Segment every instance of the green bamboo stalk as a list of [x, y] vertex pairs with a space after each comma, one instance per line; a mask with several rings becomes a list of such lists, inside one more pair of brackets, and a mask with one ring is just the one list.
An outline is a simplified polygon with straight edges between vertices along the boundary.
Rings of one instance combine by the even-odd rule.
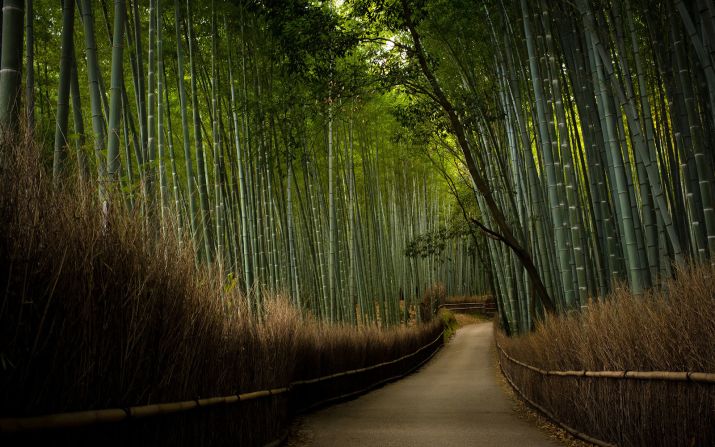
[[[132, 0], [132, 6], [133, 32], [130, 36], [134, 38], [134, 45], [133, 45], [136, 62], [135, 94], [138, 112], [138, 118], [142, 160], [149, 161], [148, 146], [148, 119], [146, 98], [144, 96], [147, 89], [144, 74], [143, 46], [141, 36], [141, 27], [140, 16], [138, 6], [139, 0]], [[145, 167], [140, 165], [140, 172], [142, 177], [145, 177]], [[153, 45], [150, 41], [150, 53], [153, 52]], [[149, 88], [153, 90], [153, 85], [149, 82]], [[127, 30], [131, 24], [127, 21]], [[150, 23], [151, 21], [151, 12], [150, 14]], [[150, 10], [151, 8], [151, 0], [150, 1]]]
[[34, 26], [34, 11], [33, 0], [26, 0], [25, 27], [26, 62], [25, 65], [25, 109], [28, 128], [33, 132], [35, 128], [35, 66], [34, 57], [35, 49]]
[[174, 0], [175, 18], [175, 37], [177, 57], [177, 73], [180, 102], [180, 108], [182, 128], [182, 138], [184, 151], [185, 171], [187, 187], [186, 193], [187, 193], [189, 205], [189, 228], [191, 232], [191, 239], [194, 245], [194, 250], [200, 253], [200, 248], [198, 245], [198, 226], [197, 209], [194, 191], [194, 182], [193, 163], [190, 146], [189, 127], [187, 115], [187, 102], [184, 81], [185, 76], [184, 71], [184, 52], [181, 40], [180, 25], [183, 20], [179, 4], [179, 0]]
[[673, 226], [671, 216], [665, 200], [659, 175], [655, 164], [651, 162], [644, 147], [644, 141], [640, 131], [639, 119], [633, 101], [626, 97], [615, 75], [612, 62], [600, 41], [595, 29], [595, 23], [589, 7], [585, 0], [577, 0], [583, 18], [586, 30], [592, 38], [595, 55], [602, 63], [604, 72], [610, 79], [620, 105], [624, 108], [635, 143], [636, 150], [640, 152], [654, 199], [656, 203], [667, 231], [676, 262], [682, 264], [684, 260], [680, 242]]
[[201, 213], [203, 252], [203, 259], [210, 265], [213, 261], [213, 246], [207, 182], [208, 176], [204, 154], [200, 115], [200, 110], [198, 102], [196, 66], [196, 58], [194, 52], [194, 41], [190, 0], [187, 0], [186, 6], [187, 14], [187, 37], [189, 52], [189, 58], [191, 82], [191, 88], [194, 142], [195, 148], [197, 168], [197, 176]]
[[89, 181], [89, 168], [87, 158], [84, 150], [86, 145], [84, 123], [82, 115], [82, 107], [81, 103], [77, 64], [73, 47], [72, 54], [72, 63], [70, 87], [70, 94], [71, 98], [75, 133], [77, 137], [75, 143], [75, 148], [77, 156], [78, 170], [80, 181], [85, 182]]
[[[146, 116], [146, 122], [141, 122], [145, 126], [146, 144], [146, 165], [143, 169], [146, 184], [146, 188], [148, 213], [151, 219], [155, 214], [155, 192], [154, 183], [156, 167], [157, 138], [158, 130], [157, 107], [160, 101], [157, 100], [157, 89], [156, 73], [157, 61], [155, 51], [157, 43], [157, 0], [149, 0], [149, 23], [148, 48], [146, 90], [142, 89], [143, 79], [143, 72], [141, 72], [140, 83], [140, 94], [142, 98], [146, 91], [147, 97], [144, 112]], [[139, 28], [136, 24], [137, 52], [140, 56], [143, 53], [140, 38]], [[162, 233], [166, 233], [165, 222], [162, 217], [160, 224]], [[138, 22], [136, 9], [138, 1], [134, 0], [135, 14], [135, 21]], [[142, 67], [140, 57], [138, 66]], [[163, 198], [160, 204], [163, 208]], [[145, 103], [142, 99], [141, 105]]]
[[211, 96], [213, 152], [214, 166], [214, 194], [216, 229], [216, 257], [219, 267], [219, 272], [223, 277], [224, 263], [224, 216], [221, 175], [221, 141], [219, 129], [219, 124], [218, 85], [215, 59], [217, 55], [217, 41], [216, 14], [213, 0], [211, 6], [211, 32], [212, 36], [211, 43]]
[[[183, 244], [184, 230], [184, 222], [183, 208], [181, 200], [181, 190], [173, 142], [174, 135], [171, 116], [171, 104], [169, 99], [168, 88], [163, 88], [164, 93], [163, 102], [166, 106], [167, 133], [168, 151], [171, 170], [172, 185], [174, 204], [174, 210], [176, 218], [177, 230], [179, 237], [179, 245]], [[167, 86], [166, 68], [160, 55], [159, 59], [159, 67], [160, 75], [163, 81], [163, 85]], [[158, 55], [163, 54], [163, 44], [159, 38], [159, 46]], [[160, 24], [162, 18], [159, 16]], [[162, 102], [162, 97], [158, 99]], [[158, 134], [163, 135], [161, 131]], [[160, 126], [162, 122], [160, 119]], [[158, 27], [161, 28], [161, 24]]]
[[114, 24], [112, 46], [110, 104], [107, 147], [108, 151], [107, 160], [107, 174], [110, 180], [116, 182], [118, 178], [120, 166], [119, 151], [119, 127], [121, 119], [121, 114], [123, 79], [123, 49], [124, 27], [126, 16], [125, 0], [114, 0]]
[[80, 0], [80, 6], [82, 17], [84, 31], [85, 45], [85, 54], [87, 61], [87, 68], [90, 102], [92, 121], [92, 127], [94, 135], [94, 146], [97, 168], [97, 172], [101, 188], [101, 179], [104, 177], [106, 160], [104, 153], [106, 141], [106, 128], [103, 113], [103, 100], [99, 83], [100, 75], [94, 26], [94, 19], [90, 0]]
[[557, 175], [554, 165], [554, 159], [551, 148], [552, 144], [547, 123], [547, 112], [534, 43], [526, 0], [520, 0], [530, 66], [532, 86], [536, 101], [536, 108], [538, 117], [538, 124], [541, 147], [545, 161], [545, 167], [547, 182], [548, 200], [550, 207], [553, 222], [555, 226], [556, 244], [558, 255], [558, 263], [562, 284], [564, 288], [564, 297], [566, 306], [572, 307], [575, 302], [575, 296], [573, 276], [569, 264], [569, 249], [567, 243], [568, 235], [564, 227], [565, 221], [557, 184]]
[[64, 0], [62, 11], [62, 37], [59, 74], [59, 82], [57, 100], [56, 119], [54, 143], [53, 174], [53, 178], [55, 185], [57, 185], [64, 170], [64, 166], [67, 156], [68, 134], [69, 101], [72, 64], [74, 17], [75, 2], [72, 0]]
[[2, 10], [2, 38], [0, 52], [0, 106], [0, 132], [5, 133], [14, 131], [18, 123], [20, 90], [21, 86], [21, 77], [23, 33], [24, 0], [4, 0]]
[[228, 61], [229, 79], [231, 98], [230, 96], [234, 133], [234, 144], [236, 152], [236, 162], [238, 171], [239, 201], [239, 209], [241, 221], [241, 238], [242, 258], [243, 262], [242, 267], [245, 291], [248, 294], [252, 284], [252, 275], [250, 259], [249, 258], [248, 226], [247, 210], [248, 200], [246, 190], [244, 175], [244, 165], [242, 155], [242, 148], [240, 142], [240, 132], [238, 120], [237, 104], [235, 92], [235, 88], [231, 58], [231, 51], [228, 51]]

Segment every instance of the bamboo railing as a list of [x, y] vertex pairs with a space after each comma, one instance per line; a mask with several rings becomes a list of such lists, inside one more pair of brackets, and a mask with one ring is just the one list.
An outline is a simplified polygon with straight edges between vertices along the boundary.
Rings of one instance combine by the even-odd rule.
[[602, 447], [614, 447], [618, 445], [595, 438], [572, 427], [561, 421], [549, 410], [531, 399], [516, 385], [503, 366], [502, 357], [513, 364], [537, 373], [543, 376], [560, 377], [591, 378], [597, 379], [648, 380], [673, 381], [680, 382], [693, 382], [709, 384], [715, 384], [715, 373], [691, 372], [647, 371], [605, 371], [571, 370], [560, 371], [554, 370], [547, 370], [533, 366], [512, 357], [504, 350], [500, 344], [496, 343], [497, 350], [499, 354], [499, 364], [501, 372], [509, 384], [522, 399], [545, 415], [555, 423], [575, 437]]
[[462, 303], [445, 303], [438, 306], [440, 308], [444, 308], [451, 311], [480, 311], [486, 314], [494, 314], [497, 310], [495, 304], [488, 304], [480, 302], [464, 302]]
[[[364, 393], [379, 386], [393, 381], [412, 373], [432, 358], [438, 351], [436, 348], [430, 355], [423, 360], [402, 373], [390, 377], [384, 378], [371, 384], [367, 387], [354, 391], [336, 396], [320, 401], [313, 403], [308, 406], [301, 409], [301, 412], [305, 412], [332, 402], [344, 400]], [[402, 361], [417, 354], [433, 345], [443, 337], [445, 331], [441, 331], [438, 337], [429, 343], [412, 353], [397, 359], [368, 367], [349, 372], [355, 374]], [[292, 385], [297, 385], [309, 383], [315, 383], [316, 379], [308, 381], [297, 381], [292, 383]], [[339, 374], [341, 375], [324, 376], [321, 380], [348, 375], [346, 374]]]
[[511, 379], [502, 366], [500, 361], [500, 369], [502, 374], [510, 385], [520, 397], [522, 399], [545, 415], [559, 426], [577, 438], [581, 439], [601, 447], [617, 447], [615, 444], [607, 443], [575, 429], [557, 419], [556, 416], [547, 409], [529, 398]]
[[[221, 405], [227, 405], [269, 397], [287, 394], [296, 386], [313, 384], [337, 378], [361, 373], [394, 364], [412, 357], [433, 346], [444, 336], [442, 330], [436, 338], [413, 352], [392, 360], [356, 369], [310, 379], [294, 381], [284, 387], [224, 396], [165, 403], [142, 405], [120, 408], [67, 412], [48, 415], [14, 418], [0, 418], [0, 433], [12, 433], [35, 430], [84, 427], [101, 423], [119, 422], [128, 419], [143, 418]], [[364, 389], [338, 396], [310, 405], [309, 409], [330, 401], [342, 399], [365, 392], [375, 387], [410, 373], [426, 362], [436, 353], [436, 349], [429, 357], [415, 366], [407, 370], [404, 374], [381, 380]]]
[[518, 360], [512, 357], [497, 343], [497, 348], [506, 359], [515, 364], [533, 371], [545, 376], [580, 377], [623, 379], [654, 380], [681, 381], [686, 381], [704, 383], [711, 383], [715, 384], [715, 373], [693, 372], [643, 371], [599, 371], [577, 370], [555, 371], [538, 368]]

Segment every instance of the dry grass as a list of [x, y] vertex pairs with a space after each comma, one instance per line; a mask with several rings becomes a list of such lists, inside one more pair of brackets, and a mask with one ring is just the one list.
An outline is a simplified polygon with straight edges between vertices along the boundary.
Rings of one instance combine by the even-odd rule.
[[[34, 144], [4, 141], [0, 146], [0, 303], [0, 417], [17, 417], [86, 409], [110, 408], [224, 395], [284, 386], [295, 379], [309, 378], [388, 360], [410, 352], [440, 332], [439, 323], [394, 329], [330, 327], [309, 319], [305, 320], [280, 296], [270, 301], [261, 322], [249, 314], [243, 297], [237, 291], [225, 292], [210, 271], [195, 268], [193, 254], [175, 238], [159, 236], [159, 229], [147, 230], [139, 217], [125, 210], [116, 194], [105, 219], [96, 190], [73, 180], [54, 190]], [[286, 425], [293, 405], [286, 396], [126, 423], [0, 439], [2, 445], [28, 445], [33, 441], [95, 445], [259, 445], [279, 436]], [[319, 396], [342, 392], [339, 388], [315, 391]]]
[[469, 325], [482, 323], [487, 322], [493, 319], [489, 318], [478, 312], [455, 312], [455, 318], [459, 327], [463, 327]]
[[444, 304], [444, 300], [446, 299], [446, 289], [443, 283], [436, 283], [426, 288], [424, 294], [423, 299], [419, 306], [420, 321], [427, 322], [431, 321], [440, 305]]
[[495, 345], [490, 346], [490, 354], [493, 358], [494, 364], [494, 372], [497, 384], [509, 399], [514, 414], [520, 419], [536, 427], [551, 439], [560, 445], [571, 447], [589, 447], [593, 445], [573, 437], [570, 433], [561, 428], [548, 418], [531, 407], [517, 395], [502, 373], [499, 367], [499, 356]]
[[[715, 291], [712, 287], [715, 269], [708, 266], [690, 266], [679, 270], [677, 279], [666, 281], [661, 287], [636, 298], [621, 287], [605, 300], [591, 303], [584, 312], [551, 319], [539, 325], [533, 333], [519, 337], [508, 338], [499, 333], [499, 342], [510, 355], [529, 364], [548, 370], [683, 371], [715, 372]], [[554, 413], [562, 422], [599, 439], [624, 445], [655, 445], [672, 446], [715, 445], [715, 386], [696, 383], [542, 376], [503, 360], [507, 373], [528, 396]]]

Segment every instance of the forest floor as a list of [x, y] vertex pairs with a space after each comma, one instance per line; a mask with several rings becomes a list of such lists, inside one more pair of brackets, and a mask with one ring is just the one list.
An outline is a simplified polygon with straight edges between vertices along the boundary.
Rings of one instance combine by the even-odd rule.
[[458, 330], [455, 337], [425, 366], [415, 373], [397, 382], [385, 386], [354, 400], [326, 408], [298, 419], [286, 444], [290, 446], [460, 446], [473, 445], [496, 446], [562, 446], [514, 410], [514, 401], [503, 392], [495, 372], [492, 323], [468, 324]]

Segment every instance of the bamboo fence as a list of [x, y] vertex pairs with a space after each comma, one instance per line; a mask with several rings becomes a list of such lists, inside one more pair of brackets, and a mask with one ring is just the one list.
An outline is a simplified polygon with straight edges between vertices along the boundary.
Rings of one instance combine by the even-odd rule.
[[542, 376], [626, 380], [657, 381], [686, 382], [706, 384], [715, 384], [715, 373], [694, 372], [648, 371], [608, 371], [568, 370], [563, 371], [542, 369], [526, 363], [512, 357], [497, 342], [496, 346], [499, 356], [500, 370], [507, 381], [519, 396], [531, 406], [537, 409], [555, 423], [576, 437], [583, 440], [602, 447], [614, 447], [618, 445], [606, 442], [578, 430], [563, 422], [548, 409], [528, 397], [510, 376], [504, 367], [502, 359], [506, 359], [513, 364], [537, 373]]
[[506, 359], [515, 364], [533, 371], [545, 376], [580, 377], [622, 379], [657, 380], [677, 381], [706, 383], [715, 384], [715, 373], [694, 372], [644, 371], [600, 371], [574, 370], [558, 371], [541, 369], [525, 363], [514, 358], [504, 351], [498, 343], [497, 348]]
[[[81, 427], [103, 423], [117, 422], [129, 419], [149, 417], [220, 405], [227, 405], [269, 397], [282, 395], [290, 392], [294, 387], [322, 382], [337, 378], [363, 373], [400, 362], [413, 357], [433, 346], [442, 339], [444, 332], [442, 330], [435, 339], [411, 353], [392, 360], [356, 369], [310, 379], [293, 381], [288, 386], [271, 389], [218, 397], [204, 398], [176, 402], [141, 405], [122, 408], [116, 408], [70, 412], [28, 417], [10, 418], [0, 418], [0, 433], [12, 433], [37, 430]], [[322, 405], [330, 401], [340, 400], [363, 393], [375, 387], [396, 379], [412, 372], [432, 357], [437, 352], [436, 348], [430, 356], [405, 372], [379, 381], [364, 389], [330, 398], [310, 405], [307, 409]]]
[[483, 313], [487, 315], [493, 315], [497, 310], [495, 304], [477, 303], [448, 303], [440, 304], [438, 307], [446, 309], [452, 311], [478, 311]]

